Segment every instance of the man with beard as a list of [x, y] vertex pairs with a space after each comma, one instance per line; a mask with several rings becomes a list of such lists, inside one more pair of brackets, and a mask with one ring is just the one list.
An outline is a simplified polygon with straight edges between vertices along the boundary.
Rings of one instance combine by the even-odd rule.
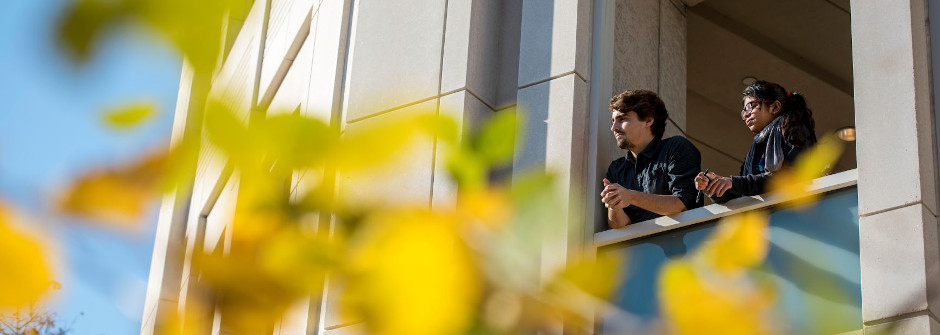
[[677, 136], [663, 139], [668, 112], [662, 100], [653, 92], [645, 90], [629, 90], [613, 97], [610, 101], [612, 120], [611, 129], [620, 148], [628, 150], [627, 154], [611, 163], [603, 181], [605, 186], [600, 196], [608, 211], [609, 225], [613, 228], [621, 228], [633, 222], [639, 222], [665, 215], [672, 215], [688, 209], [701, 207], [704, 203], [696, 197], [697, 193], [694, 183], [695, 176], [700, 172], [701, 156], [693, 144], [683, 137]]

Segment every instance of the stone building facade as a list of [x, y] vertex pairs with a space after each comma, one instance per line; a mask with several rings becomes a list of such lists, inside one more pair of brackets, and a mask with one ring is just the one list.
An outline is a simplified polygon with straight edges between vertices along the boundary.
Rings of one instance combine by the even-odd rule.
[[[940, 4], [933, 0], [813, 0], [775, 1], [699, 0], [256, 0], [246, 18], [230, 18], [223, 65], [211, 78], [199, 78], [183, 66], [174, 132], [177, 137], [195, 121], [186, 118], [194, 86], [211, 85], [210, 95], [227, 95], [238, 110], [296, 110], [349, 131], [418, 109], [453, 113], [465, 130], [503, 110], [518, 108], [527, 118], [511, 170], [550, 169], [561, 177], [570, 228], [545, 242], [543, 262], [557, 264], [605, 245], [629, 239], [633, 231], [605, 233], [604, 211], [594, 196], [609, 162], [624, 154], [610, 139], [607, 99], [624, 89], [645, 88], [659, 92], [671, 114], [666, 136], [685, 135], [703, 152], [703, 167], [725, 174], [735, 173], [751, 136], [733, 120], [740, 107], [741, 78], [750, 76], [782, 83], [808, 93], [821, 134], [846, 126], [856, 126], [858, 139], [837, 167], [857, 188], [861, 313], [864, 332], [888, 328], [899, 334], [940, 334], [940, 237], [938, 231], [937, 108], [932, 97], [940, 95], [940, 85], [934, 85], [940, 58], [940, 25], [929, 26], [930, 18], [940, 22]], [[191, 244], [211, 248], [224, 239], [224, 224], [232, 215], [237, 184], [212, 152], [203, 152], [192, 190], [179, 190], [163, 199], [141, 333], [152, 333], [157, 314], [185, 305], [189, 256], [173, 253]], [[395, 191], [402, 202], [444, 206], [453, 203], [454, 185], [445, 178], [435, 146], [430, 145], [411, 156], [410, 165], [391, 171], [383, 188]], [[360, 330], [329, 315], [330, 309], [301, 306], [283, 324], [280, 333], [351, 334]], [[682, 222], [702, 221], [701, 215], [685, 213], [655, 224], [685, 226]]]

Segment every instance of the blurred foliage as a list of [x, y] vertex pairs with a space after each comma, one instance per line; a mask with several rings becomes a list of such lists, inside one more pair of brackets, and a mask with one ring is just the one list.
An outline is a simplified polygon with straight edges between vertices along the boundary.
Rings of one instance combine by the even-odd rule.
[[229, 15], [242, 15], [248, 11], [253, 2], [242, 0], [208, 0], [200, 1], [178, 0], [75, 0], [61, 21], [58, 31], [59, 44], [76, 61], [84, 61], [91, 57], [96, 44], [109, 33], [121, 28], [121, 24], [141, 23], [176, 47], [198, 71], [215, 69], [218, 61], [225, 18]]
[[155, 115], [155, 107], [152, 103], [146, 102], [134, 102], [121, 107], [106, 111], [104, 115], [104, 123], [116, 129], [130, 129], [147, 121]]
[[45, 295], [52, 285], [52, 279], [50, 265], [47, 259], [47, 255], [42, 243], [35, 237], [21, 230], [13, 224], [14, 214], [6, 205], [0, 202], [0, 269], [3, 269], [3, 273], [0, 277], [0, 314], [35, 302]]
[[[619, 281], [621, 260], [613, 256], [573, 258], [553, 269], [542, 259], [545, 243], [567, 230], [567, 206], [551, 173], [514, 171], [512, 185], [491, 182], [491, 170], [512, 160], [521, 119], [515, 111], [500, 111], [483, 126], [464, 133], [447, 113], [434, 110], [382, 115], [382, 122], [367, 123], [341, 131], [320, 120], [285, 111], [258, 112], [231, 110], [225, 98], [209, 99], [203, 109], [189, 110], [204, 122], [200, 131], [188, 131], [168, 149], [143, 155], [118, 166], [86, 173], [65, 190], [59, 200], [60, 210], [128, 228], [140, 223], [156, 195], [191, 186], [198, 160], [214, 157], [231, 168], [231, 182], [238, 186], [233, 219], [225, 224], [226, 235], [212, 251], [197, 243], [175, 253], [191, 255], [184, 309], [161, 318], [158, 330], [165, 334], [207, 334], [218, 314], [224, 333], [269, 333], [296, 301], [321, 298], [325, 282], [338, 288], [344, 319], [363, 322], [371, 334], [505, 334], [554, 333], [560, 326], [582, 332], [592, 332], [594, 313], [611, 307], [604, 301]], [[775, 288], [754, 272], [768, 254], [767, 213], [755, 211], [725, 219], [701, 249], [665, 265], [659, 275], [659, 296], [668, 333], [773, 334]], [[98, 39], [123, 24], [140, 23], [178, 48], [197, 73], [209, 73], [218, 67], [225, 17], [243, 17], [251, 5], [251, 1], [125, 0], [77, 0], [62, 20], [58, 37], [63, 48], [79, 61], [89, 58]], [[444, 152], [443, 164], [457, 187], [455, 206], [403, 203], [394, 191], [385, 193], [364, 180], [396, 161], [405, 160], [421, 144]], [[51, 278], [40, 243], [8, 224], [8, 210], [0, 210], [0, 266], [16, 273], [0, 277], [0, 307], [18, 307], [42, 297]], [[789, 198], [803, 198], [809, 185], [838, 157], [839, 146], [825, 139], [791, 170], [781, 173], [773, 189]], [[117, 127], [131, 127], [151, 117], [152, 106], [134, 105], [105, 114], [106, 122]], [[377, 200], [365, 201], [355, 194], [374, 194]]]
[[[778, 291], [762, 272], [768, 270], [759, 268], [765, 261], [770, 243], [768, 234], [769, 222], [768, 214], [763, 210], [753, 210], [722, 219], [700, 248], [690, 253], [685, 258], [666, 262], [659, 275], [659, 296], [663, 316], [667, 321], [669, 332], [675, 334], [780, 334], [784, 328], [780, 312], [773, 309]], [[782, 206], [807, 205], [819, 196], [810, 192], [813, 180], [826, 174], [833, 163], [837, 161], [842, 150], [841, 143], [832, 138], [825, 138], [807, 151], [793, 167], [780, 172], [771, 179], [771, 190], [787, 201]], [[817, 330], [825, 331], [827, 325], [845, 323], [831, 319], [838, 316], [828, 315], [815, 321]], [[815, 278], [814, 285], [830, 292], [836, 292], [834, 283], [825, 283], [823, 278]]]
[[833, 165], [841, 155], [843, 148], [842, 142], [832, 135], [823, 138], [815, 145], [802, 154], [799, 163], [790, 169], [782, 171], [770, 181], [770, 189], [781, 194], [784, 198], [793, 199], [790, 204], [794, 206], [809, 204], [815, 202], [819, 195], [807, 192], [814, 179], [830, 171]]
[[367, 326], [376, 333], [429, 335], [436, 334], [458, 334], [469, 327], [480, 300], [482, 279], [474, 263], [472, 250], [461, 240], [456, 217], [417, 210], [387, 213], [380, 216], [371, 216], [351, 245], [351, 253], [343, 266], [348, 274], [345, 301], [352, 314], [350, 318], [368, 320]]
[[160, 151], [140, 158], [136, 161], [115, 167], [98, 171], [91, 171], [80, 178], [61, 195], [58, 204], [59, 208], [67, 212], [84, 216], [100, 222], [110, 224], [118, 227], [133, 228], [144, 214], [148, 206], [152, 204], [154, 197], [159, 194], [159, 186], [168, 168], [168, 153]]
[[766, 234], [767, 221], [765, 213], [749, 212], [723, 221], [701, 249], [682, 260], [671, 261], [664, 265], [659, 277], [660, 285], [659, 299], [662, 303], [663, 315], [673, 328], [675, 334], [763, 334], [773, 333], [771, 309], [775, 293], [773, 288], [746, 273], [762, 262], [766, 254], [768, 240]]

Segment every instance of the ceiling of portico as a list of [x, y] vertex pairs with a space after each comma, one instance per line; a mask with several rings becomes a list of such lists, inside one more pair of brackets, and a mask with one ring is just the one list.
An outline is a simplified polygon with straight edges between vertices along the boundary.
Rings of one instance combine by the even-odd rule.
[[[804, 93], [815, 115], [817, 135], [828, 134], [839, 128], [854, 125], [852, 83], [851, 34], [849, 0], [705, 0], [688, 8], [687, 17], [688, 96], [687, 105], [687, 132], [703, 153], [703, 166], [725, 173], [736, 173], [753, 136], [740, 121], [742, 78], [749, 76], [780, 83], [787, 89]], [[846, 154], [837, 166], [837, 170], [855, 168], [854, 145], [848, 145]]]

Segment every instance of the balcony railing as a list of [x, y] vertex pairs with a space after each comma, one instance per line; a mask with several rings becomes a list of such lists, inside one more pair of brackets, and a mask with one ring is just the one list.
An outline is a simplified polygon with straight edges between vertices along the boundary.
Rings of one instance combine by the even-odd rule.
[[810, 192], [821, 195], [815, 204], [796, 208], [776, 206], [787, 200], [773, 194], [735, 199], [723, 205], [715, 204], [667, 217], [636, 223], [623, 228], [600, 232], [594, 235], [594, 245], [598, 253], [621, 253], [624, 259], [623, 276], [610, 302], [623, 310], [626, 314], [598, 316], [600, 334], [633, 333], [653, 325], [659, 314], [656, 280], [661, 266], [669, 259], [679, 258], [696, 249], [713, 230], [720, 218], [757, 209], [769, 211], [770, 226], [769, 233], [770, 247], [768, 255], [759, 271], [766, 273], [777, 289], [776, 308], [784, 333], [817, 333], [822, 322], [827, 332], [836, 333], [859, 330], [862, 326], [859, 249], [857, 171], [851, 170], [815, 180]]

